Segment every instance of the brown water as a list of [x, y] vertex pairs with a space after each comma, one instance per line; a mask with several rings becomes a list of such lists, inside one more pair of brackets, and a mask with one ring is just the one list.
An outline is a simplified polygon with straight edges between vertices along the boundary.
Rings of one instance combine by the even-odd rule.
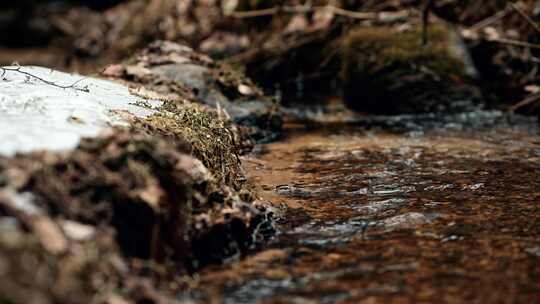
[[279, 212], [279, 233], [266, 249], [231, 264], [207, 268], [201, 273], [197, 285], [199, 290], [190, 296], [205, 302], [226, 303], [404, 303], [430, 302], [467, 303], [540, 303], [540, 137], [534, 121], [517, 117], [508, 117], [496, 112], [479, 112], [464, 115], [442, 116], [431, 115], [384, 118], [361, 118], [347, 124], [322, 124], [309, 128], [304, 125], [289, 125], [284, 140], [261, 147], [258, 154], [244, 159], [247, 172], [261, 187], [261, 199], [271, 202]]

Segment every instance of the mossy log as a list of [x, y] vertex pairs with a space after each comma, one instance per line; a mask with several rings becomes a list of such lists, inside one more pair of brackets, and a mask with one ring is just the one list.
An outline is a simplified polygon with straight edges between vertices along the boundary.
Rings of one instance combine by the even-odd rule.
[[344, 99], [349, 107], [358, 111], [382, 114], [453, 111], [462, 111], [472, 108], [479, 95], [478, 91], [473, 84], [474, 68], [470, 62], [467, 52], [461, 45], [458, 37], [449, 26], [440, 23], [429, 26], [429, 45], [422, 45], [422, 32], [420, 26], [413, 25], [406, 29], [379, 27], [359, 28], [350, 32], [343, 40], [341, 73]]

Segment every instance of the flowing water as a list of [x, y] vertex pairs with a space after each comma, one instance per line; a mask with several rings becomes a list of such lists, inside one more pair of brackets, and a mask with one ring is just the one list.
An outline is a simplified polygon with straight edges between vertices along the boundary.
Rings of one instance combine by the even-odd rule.
[[279, 233], [263, 251], [259, 251], [237, 262], [205, 269], [200, 275], [196, 297], [204, 302], [229, 303], [427, 303], [532, 303], [540, 300], [540, 136], [536, 120], [492, 112], [479, 111], [465, 114], [382, 117], [358, 117], [345, 123], [337, 121], [314, 124], [289, 124], [284, 140], [259, 147], [256, 154], [244, 159], [247, 174], [260, 186], [261, 199], [270, 202], [279, 212]]

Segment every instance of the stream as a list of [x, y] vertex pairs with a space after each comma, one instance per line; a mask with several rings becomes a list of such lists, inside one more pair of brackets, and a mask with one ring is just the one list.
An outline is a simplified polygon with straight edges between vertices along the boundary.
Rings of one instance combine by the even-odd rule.
[[243, 158], [247, 175], [260, 187], [261, 200], [270, 202], [278, 212], [278, 233], [266, 248], [238, 261], [204, 269], [200, 274], [195, 292], [189, 295], [192, 300], [213, 303], [431, 303], [531, 303], [540, 296], [540, 135], [536, 119], [508, 115], [495, 111], [476, 111], [471, 113], [408, 115], [385, 117], [357, 116], [351, 119], [326, 120], [315, 123], [288, 123], [283, 140], [258, 147], [253, 155]]

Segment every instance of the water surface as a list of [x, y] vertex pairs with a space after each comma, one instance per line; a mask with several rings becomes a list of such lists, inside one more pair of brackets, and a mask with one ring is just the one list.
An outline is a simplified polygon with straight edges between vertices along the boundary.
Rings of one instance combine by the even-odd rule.
[[384, 117], [363, 117], [343, 123], [324, 123], [309, 127], [303, 124], [289, 125], [283, 141], [262, 146], [257, 154], [243, 159], [248, 175], [261, 186], [261, 199], [270, 202], [280, 212], [279, 233], [266, 249], [234, 263], [208, 268], [201, 273], [197, 295], [202, 300], [229, 303], [414, 303], [423, 302], [476, 303], [531, 303], [540, 301], [540, 139], [536, 120], [494, 112], [479, 112], [461, 114]]

